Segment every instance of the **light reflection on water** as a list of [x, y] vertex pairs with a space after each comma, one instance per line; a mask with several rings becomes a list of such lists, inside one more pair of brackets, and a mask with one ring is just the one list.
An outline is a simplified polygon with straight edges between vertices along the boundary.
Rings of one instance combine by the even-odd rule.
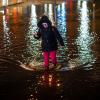
[[[5, 53], [6, 51], [8, 52], [8, 54], [6, 53], [6, 56], [9, 56], [10, 54], [10, 57], [18, 60], [21, 60], [21, 62], [27, 63], [32, 61], [34, 59], [38, 59], [38, 61], [41, 61], [42, 57], [40, 53], [41, 53], [40, 41], [35, 40], [33, 36], [33, 35], [37, 30], [37, 21], [39, 20], [40, 16], [41, 15], [45, 14], [48, 15], [52, 22], [56, 23], [56, 25], [60, 32], [63, 38], [65, 43], [65, 49], [59, 48], [58, 53], [58, 60], [67, 64], [67, 60], [70, 59], [74, 59], [72, 60], [76, 62], [74, 63], [80, 62], [80, 64], [88, 63], [86, 62], [92, 63], [95, 61], [95, 57], [91, 47], [95, 40], [95, 36], [91, 30], [93, 30], [91, 28], [92, 24], [91, 15], [89, 15], [89, 11], [92, 11], [92, 7], [91, 5], [89, 9], [88, 2], [89, 1], [67, 1], [56, 5], [56, 19], [54, 20], [55, 17], [54, 12], [54, 4], [50, 4], [36, 5], [33, 4], [25, 6], [25, 5], [21, 7], [22, 6], [16, 6], [12, 8], [5, 8], [5, 16], [4, 14], [2, 18], [3, 23], [4, 37], [4, 49], [7, 49], [5, 50], [0, 53], [5, 55]], [[13, 44], [12, 41], [12, 34], [16, 37], [13, 37]], [[74, 11], [74, 6], [76, 6], [76, 8]], [[17, 46], [16, 48], [16, 44], [17, 42]], [[75, 4], [73, 3], [76, 2]], [[63, 54], [63, 59], [62, 57]]]
[[[29, 25], [28, 30], [25, 36], [25, 38], [27, 42], [26, 41], [27, 45], [25, 46], [27, 46], [26, 50], [30, 55], [34, 55], [34, 50], [38, 50], [37, 51], [39, 50], [36, 48], [39, 48], [35, 46], [39, 43], [34, 41], [36, 41], [33, 36], [34, 33], [36, 33], [37, 27], [36, 22], [37, 24], [37, 18], [36, 11], [36, 7], [37, 6], [33, 5], [31, 7], [31, 12], [29, 21]], [[36, 55], [35, 54], [35, 56], [36, 56]]]
[[28, 98], [30, 100], [34, 99], [37, 100], [40, 98], [44, 99], [48, 98], [48, 100], [53, 99], [57, 99], [55, 98], [62, 99], [63, 99], [63, 94], [62, 96], [63, 90], [63, 84], [61, 82], [61, 76], [60, 78], [59, 74], [50, 73], [46, 72], [45, 72], [41, 74], [39, 74], [37, 75], [35, 81], [34, 80], [28, 81], [27, 79], [27, 84], [29, 84], [29, 86], [27, 86]]
[[93, 63], [95, 60], [94, 56], [92, 52], [91, 45], [93, 44], [95, 36], [94, 38], [93, 35], [93, 34], [90, 30], [91, 27], [90, 26], [91, 23], [89, 17], [89, 10], [87, 4], [87, 2], [85, 1], [83, 1], [82, 6], [81, 10], [80, 8], [81, 11], [79, 13], [79, 18], [78, 18], [80, 22], [78, 29], [79, 34], [76, 40], [78, 50], [78, 54], [81, 61], [81, 63], [85, 63], [90, 62], [88, 63]]
[[[24, 63], [28, 63], [32, 61], [35, 59], [40, 62], [42, 62], [42, 56], [40, 43], [41, 42], [34, 39], [33, 35], [37, 30], [37, 22], [39, 19], [41, 14], [47, 14], [52, 21], [56, 25], [60, 32], [63, 38], [65, 43], [65, 47], [63, 48], [59, 47], [57, 59], [65, 64], [65, 68], [69, 62], [69, 67], [74, 68], [79, 66], [84, 67], [91, 68], [96, 64], [94, 64], [96, 61], [99, 54], [97, 50], [97, 39], [98, 39], [96, 31], [96, 27], [98, 28], [100, 27], [95, 26], [96, 17], [95, 14], [95, 7], [94, 9], [91, 2], [89, 7], [88, 2], [89, 1], [82, 1], [84, 0], [79, 1], [67, 0], [67, 1], [56, 5], [56, 14], [55, 16], [54, 13], [54, 6], [53, 4], [33, 5], [35, 4], [20, 6], [16, 6], [7, 8], [7, 9], [2, 17], [0, 15], [0, 34], [1, 32], [0, 39], [0, 55], [1, 57], [5, 56], [8, 58], [13, 58], [14, 60], [18, 60]], [[98, 73], [86, 74], [81, 77], [77, 77], [82, 75], [77, 74], [77, 71], [74, 75], [72, 71], [70, 75], [69, 76], [68, 72], [65, 74], [68, 74], [64, 76], [60, 74], [51, 73], [45, 72], [41, 74], [33, 75], [32, 79], [25, 79], [25, 83], [24, 85], [21, 79], [21, 85], [19, 89], [20, 90], [16, 89], [15, 94], [21, 90], [23, 95], [27, 96], [27, 100], [38, 100], [43, 97], [43, 100], [47, 100], [45, 99], [46, 93], [50, 100], [56, 99], [63, 100], [69, 96], [74, 90], [73, 86], [74, 87], [80, 86], [80, 81], [82, 85], [83, 86], [85, 81], [86, 83], [86, 87], [85, 88], [89, 86], [90, 88], [93, 87], [89, 81], [88, 82], [89, 76], [89, 75], [95, 79], [99, 79], [99, 71], [98, 69]], [[86, 80], [83, 79], [84, 76], [87, 77]], [[75, 85], [73, 80], [72, 79], [76, 80]], [[80, 95], [80, 91], [77, 93], [77, 97], [79, 92]], [[74, 98], [72, 95], [70, 96]], [[20, 74], [19, 77], [21, 77]], [[21, 88], [24, 87], [24, 89]], [[13, 87], [14, 83], [12, 86]], [[83, 87], [81, 88], [84, 89]], [[56, 19], [55, 18], [56, 15]]]
[[7, 22], [5, 17], [7, 16], [3, 16], [3, 29], [5, 34], [4, 35], [4, 47], [6, 50], [10, 50], [11, 42], [10, 38], [9, 27], [7, 26]]

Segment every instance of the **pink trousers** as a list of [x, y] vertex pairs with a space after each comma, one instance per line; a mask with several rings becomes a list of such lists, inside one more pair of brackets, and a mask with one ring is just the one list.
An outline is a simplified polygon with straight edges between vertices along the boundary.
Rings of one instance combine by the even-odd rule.
[[44, 66], [47, 67], [49, 66], [49, 59], [51, 62], [51, 64], [52, 62], [55, 66], [57, 62], [56, 59], [56, 50], [52, 51], [46, 52], [43, 52], [44, 62]]

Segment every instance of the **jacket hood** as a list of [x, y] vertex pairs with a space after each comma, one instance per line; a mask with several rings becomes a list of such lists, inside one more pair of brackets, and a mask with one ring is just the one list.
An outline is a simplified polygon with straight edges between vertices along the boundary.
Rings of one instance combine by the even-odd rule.
[[37, 25], [39, 28], [43, 28], [42, 23], [47, 23], [50, 28], [51, 26], [52, 25], [50, 20], [49, 19], [45, 14], [44, 17], [43, 15]]

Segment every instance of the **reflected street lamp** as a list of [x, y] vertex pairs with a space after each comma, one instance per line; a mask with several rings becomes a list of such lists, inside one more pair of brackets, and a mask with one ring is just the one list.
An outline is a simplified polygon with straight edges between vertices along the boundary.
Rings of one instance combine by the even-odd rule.
[[56, 0], [54, 0], [54, 14], [55, 26], [56, 24], [57, 17], [56, 12]]
[[2, 4], [3, 6], [7, 6], [8, 2], [8, 0], [2, 0]]

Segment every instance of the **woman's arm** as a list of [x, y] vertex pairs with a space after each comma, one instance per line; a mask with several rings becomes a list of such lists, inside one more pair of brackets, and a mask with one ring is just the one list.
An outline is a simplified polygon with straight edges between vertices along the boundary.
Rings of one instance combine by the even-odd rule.
[[59, 42], [61, 46], [65, 46], [64, 45], [63, 39], [58, 30], [55, 26], [54, 28], [54, 32], [58, 41]]
[[34, 37], [35, 39], [39, 39], [41, 36], [40, 29], [35, 35], [34, 33]]

